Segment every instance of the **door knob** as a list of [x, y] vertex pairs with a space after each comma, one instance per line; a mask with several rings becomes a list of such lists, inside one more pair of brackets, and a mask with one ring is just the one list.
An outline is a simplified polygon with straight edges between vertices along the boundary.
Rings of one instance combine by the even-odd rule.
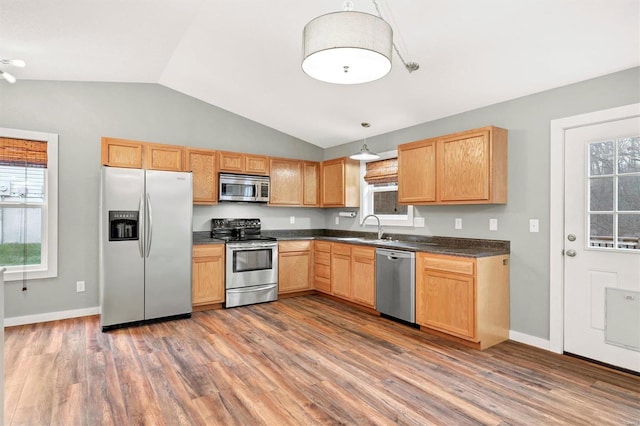
[[573, 242], [574, 241], [576, 240], [576, 236], [573, 234], [569, 234], [567, 237], [568, 240]]
[[570, 249], [566, 251], [566, 255], [570, 257], [575, 257], [576, 255], [576, 251], [574, 249]]

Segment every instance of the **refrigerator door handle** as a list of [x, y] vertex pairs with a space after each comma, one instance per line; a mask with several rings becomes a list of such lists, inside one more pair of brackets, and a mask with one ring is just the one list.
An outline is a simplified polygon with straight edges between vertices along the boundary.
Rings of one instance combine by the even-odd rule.
[[[144, 258], [144, 248], [143, 239], [141, 235], [140, 236], [140, 231], [138, 231], [139, 233], [138, 238], [138, 242], [140, 254], [141, 257]], [[138, 212], [139, 214], [139, 218], [142, 218], [144, 213], [143, 206], [143, 195], [140, 196], [139, 204], [139, 208]]]
[[147, 232], [146, 253], [146, 257], [148, 258], [150, 254], [152, 239], [153, 225], [152, 212], [150, 196], [147, 192], [147, 207], [148, 227]]

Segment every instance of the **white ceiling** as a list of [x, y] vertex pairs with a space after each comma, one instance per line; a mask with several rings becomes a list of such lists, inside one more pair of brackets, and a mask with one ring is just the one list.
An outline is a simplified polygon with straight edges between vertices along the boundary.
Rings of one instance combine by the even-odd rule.
[[[317, 16], [343, 9], [341, 0], [0, 0], [0, 58], [18, 58], [27, 61], [26, 69], [0, 67], [21, 79], [158, 83], [324, 148], [384, 133], [469, 110], [640, 65], [640, 0], [378, 0], [384, 18], [394, 27], [396, 44], [407, 61], [419, 62], [421, 68], [410, 75], [394, 53], [392, 73], [377, 81], [355, 86], [333, 85], [313, 80], [301, 71], [302, 32], [306, 23]], [[354, 0], [354, 10], [376, 14], [371, 0]], [[372, 126], [365, 130], [359, 124], [366, 120]]]

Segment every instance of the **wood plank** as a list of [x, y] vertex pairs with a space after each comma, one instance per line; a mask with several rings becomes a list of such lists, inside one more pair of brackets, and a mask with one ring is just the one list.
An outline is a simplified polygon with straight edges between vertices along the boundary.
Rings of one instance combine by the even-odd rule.
[[479, 351], [320, 296], [305, 296], [237, 308], [195, 312], [190, 319], [144, 325], [101, 333], [98, 316], [7, 328], [5, 333], [6, 369], [5, 425], [34, 424], [99, 424], [104, 425], [161, 424], [207, 425], [212, 424], [294, 425], [299, 424], [597, 424], [608, 425], [637, 423], [640, 406], [640, 377], [509, 341]]

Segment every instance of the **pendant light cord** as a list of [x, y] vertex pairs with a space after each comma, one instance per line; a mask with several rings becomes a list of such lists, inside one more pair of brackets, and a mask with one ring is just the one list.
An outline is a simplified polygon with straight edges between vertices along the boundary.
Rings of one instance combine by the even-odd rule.
[[[406, 61], [393, 40], [392, 41], [392, 46], [394, 50], [409, 73], [418, 70], [420, 66], [417, 62], [408, 62]], [[378, 16], [383, 19], [379, 6], [378, 1], [376, 0], [372, 0], [377, 12]]]

